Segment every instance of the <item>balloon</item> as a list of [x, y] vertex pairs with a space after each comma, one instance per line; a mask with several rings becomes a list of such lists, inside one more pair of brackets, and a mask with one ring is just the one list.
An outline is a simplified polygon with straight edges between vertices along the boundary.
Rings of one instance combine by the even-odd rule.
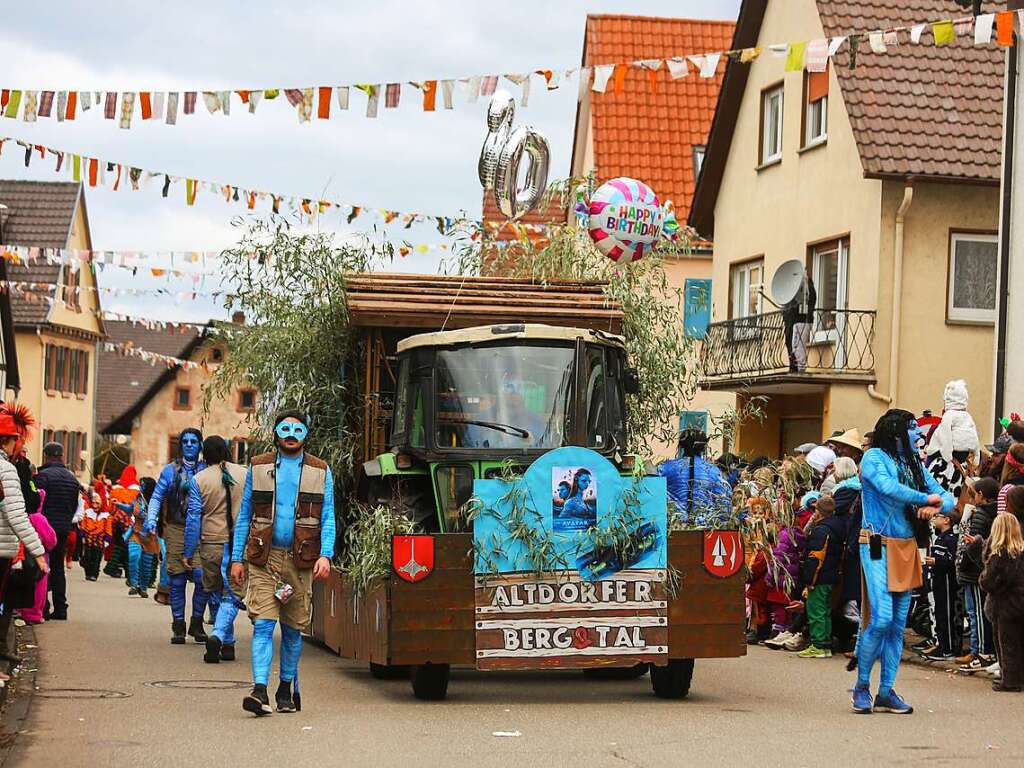
[[[500, 211], [511, 220], [518, 220], [537, 205], [546, 190], [548, 177], [550, 152], [547, 140], [541, 133], [528, 126], [513, 127], [515, 108], [514, 98], [507, 92], [501, 89], [493, 95], [488, 107], [488, 132], [483, 145], [478, 163], [478, 176], [485, 191], [493, 190], [495, 202]], [[524, 155], [528, 164], [525, 172], [520, 173]], [[524, 178], [523, 187], [519, 188], [519, 176]]]
[[610, 180], [599, 187], [591, 198], [589, 210], [589, 234], [600, 251], [614, 261], [636, 261], [649, 253], [661, 235], [665, 214], [655, 193], [645, 184], [633, 179], [623, 177]]

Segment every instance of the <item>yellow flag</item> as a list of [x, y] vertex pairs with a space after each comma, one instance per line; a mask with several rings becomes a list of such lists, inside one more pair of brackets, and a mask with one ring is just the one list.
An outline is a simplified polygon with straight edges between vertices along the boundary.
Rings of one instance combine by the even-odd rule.
[[762, 49], [758, 47], [748, 48], [742, 50], [740, 54], [740, 62], [745, 64], [753, 61], [759, 57], [762, 51]]
[[955, 42], [955, 29], [952, 21], [941, 21], [932, 23], [932, 28], [935, 45], [945, 45]]
[[802, 71], [804, 67], [804, 63], [806, 46], [806, 42], [800, 42], [798, 43], [790, 43], [788, 50], [785, 68], [786, 72], [798, 71]]

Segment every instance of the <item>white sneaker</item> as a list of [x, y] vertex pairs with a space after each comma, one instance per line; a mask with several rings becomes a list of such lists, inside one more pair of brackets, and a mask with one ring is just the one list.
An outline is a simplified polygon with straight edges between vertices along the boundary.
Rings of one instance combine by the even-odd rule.
[[809, 645], [809, 641], [803, 634], [797, 634], [784, 643], [783, 648], [788, 651], [795, 652], [804, 650]]
[[794, 633], [784, 630], [774, 637], [764, 642], [765, 646], [775, 650], [778, 650], [784, 647], [785, 643], [794, 637]]
[[993, 678], [997, 678], [1001, 677], [1001, 669], [998, 661], [982, 669], [981, 672]]

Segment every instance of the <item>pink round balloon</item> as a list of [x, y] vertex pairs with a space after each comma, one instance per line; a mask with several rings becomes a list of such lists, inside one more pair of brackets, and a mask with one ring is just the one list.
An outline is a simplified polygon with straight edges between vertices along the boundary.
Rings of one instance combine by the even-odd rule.
[[661, 235], [665, 215], [656, 194], [644, 183], [633, 179], [622, 177], [607, 181], [596, 190], [590, 201], [588, 232], [601, 252], [614, 261], [637, 261], [651, 251]]

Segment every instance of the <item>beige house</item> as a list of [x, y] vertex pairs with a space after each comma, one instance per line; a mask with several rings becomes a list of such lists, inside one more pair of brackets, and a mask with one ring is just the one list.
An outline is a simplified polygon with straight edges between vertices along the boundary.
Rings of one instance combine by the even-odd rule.
[[195, 330], [184, 333], [168, 328], [148, 328], [125, 321], [107, 321], [108, 340], [159, 354], [200, 363], [201, 367], [187, 370], [181, 366], [168, 367], [112, 352], [100, 352], [97, 412], [98, 430], [107, 440], [128, 447], [130, 460], [141, 476], [156, 476], [162, 467], [176, 456], [178, 435], [187, 427], [197, 427], [206, 435], [218, 434], [229, 442], [234, 460], [244, 464], [248, 460], [252, 418], [257, 406], [256, 389], [239, 387], [228, 397], [207, 403], [204, 388], [212, 373], [224, 358], [225, 350]]
[[[43, 443], [54, 441], [64, 444], [67, 465], [84, 479], [89, 476], [95, 431], [94, 415], [97, 342], [105, 336], [95, 275], [90, 265], [49, 263], [44, 257], [24, 265], [8, 264], [8, 279], [23, 285], [10, 293], [20, 382], [19, 400], [29, 408], [37, 421], [37, 429], [26, 447], [31, 461], [40, 464]], [[0, 180], [0, 204], [5, 205], [3, 233], [4, 243], [41, 248], [92, 249], [83, 189], [79, 183]]]
[[[771, 43], [825, 38], [949, 17], [956, 9], [945, 0], [919, 0], [905, 4], [881, 4], [867, 0], [744, 0], [731, 49], [764, 48], [751, 64], [729, 63], [689, 221], [703, 235], [714, 240], [713, 313], [704, 387], [748, 398], [767, 396], [763, 421], [749, 420], [739, 431], [737, 450], [749, 455], [775, 456], [852, 426], [868, 431], [887, 407], [941, 411], [943, 386], [948, 379], [965, 378], [971, 394], [971, 409], [986, 439], [992, 404], [993, 327], [995, 316], [1003, 57], [995, 46], [974, 46], [970, 35], [937, 49], [928, 30], [919, 44], [911, 44], [906, 32], [884, 53], [874, 53], [864, 39], [852, 67], [849, 42], [845, 41], [826, 72], [785, 71], [785, 60], [766, 49]], [[774, 275], [782, 263], [796, 259], [807, 269], [817, 293], [804, 370], [791, 370], [786, 323], [768, 300]]]
[[[621, 94], [610, 88], [604, 93], [585, 91], [577, 109], [570, 175], [579, 178], [594, 174], [598, 184], [621, 175], [638, 179], [652, 186], [661, 201], [672, 201], [679, 222], [685, 222], [705, 154], [705, 147], [722, 79], [721, 69], [715, 77], [701, 78], [694, 74], [674, 80], [664, 71], [652, 91], [646, 71], [628, 70]], [[605, 14], [590, 14], [586, 21], [582, 65], [587, 67], [608, 62], [663, 58], [728, 48], [734, 31], [734, 22]], [[669, 258], [664, 266], [671, 286], [684, 291], [687, 281], [712, 279], [712, 250], [709, 242], [698, 241], [687, 256]], [[703, 424], [713, 432], [712, 420], [734, 407], [735, 395], [722, 391], [698, 391], [690, 403], [680, 404], [679, 425]], [[654, 449], [660, 458], [675, 456], [675, 442], [658, 444]]]

